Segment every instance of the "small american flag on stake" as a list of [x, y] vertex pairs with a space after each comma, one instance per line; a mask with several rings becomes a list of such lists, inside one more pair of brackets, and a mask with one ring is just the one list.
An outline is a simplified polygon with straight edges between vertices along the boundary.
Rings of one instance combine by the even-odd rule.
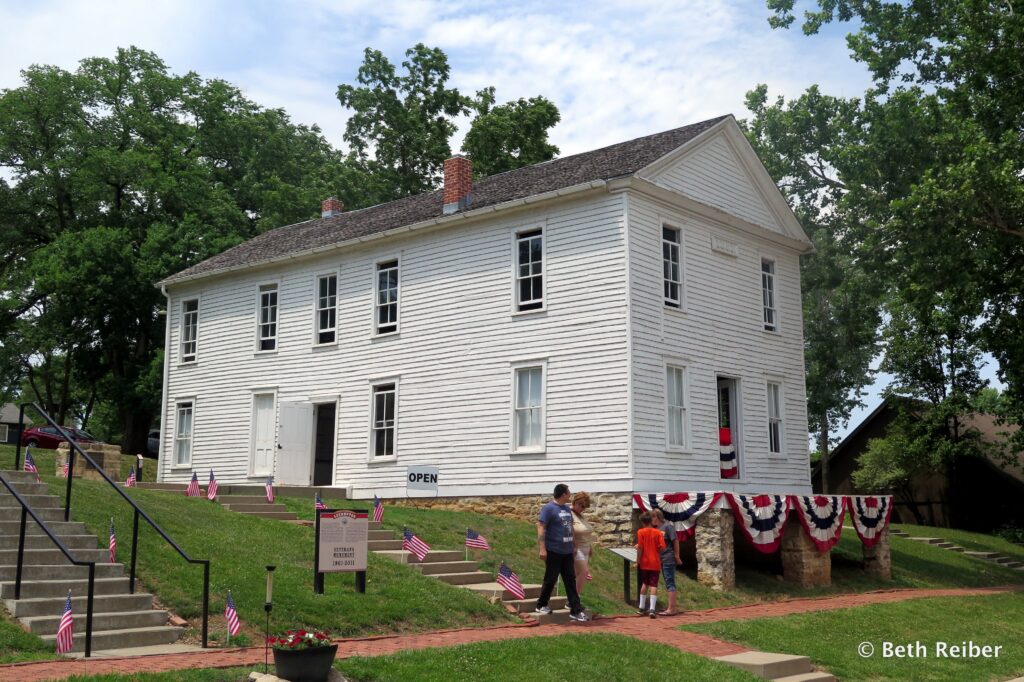
[[321, 498], [319, 491], [315, 495], [315, 510], [323, 510], [328, 509], [324, 503]]
[[136, 467], [132, 466], [129, 473], [125, 483], [125, 487], [136, 487], [136, 473], [135, 468]]
[[61, 468], [61, 474], [60, 474], [62, 478], [68, 478], [69, 474], [69, 468], [70, 452], [67, 460], [65, 460]]
[[70, 652], [73, 647], [73, 638], [74, 620], [72, 612], [71, 591], [69, 590], [62, 614], [58, 629], [56, 643], [56, 653], [61, 654]]
[[503, 561], [500, 566], [496, 581], [505, 589], [514, 595], [516, 599], [526, 599], [525, 591], [517, 574], [510, 569]]
[[381, 523], [383, 518], [384, 508], [382, 503], [376, 494], [374, 497], [373, 510], [373, 521], [376, 523]]
[[197, 474], [194, 472], [186, 490], [185, 495], [191, 497], [201, 497], [201, 492], [198, 481]]
[[38, 483], [40, 480], [38, 473], [38, 469], [31, 454], [30, 448], [26, 448], [24, 466], [24, 471], [29, 472], [36, 474], [36, 479]]
[[109, 533], [109, 540], [108, 544], [109, 556], [109, 563], [116, 563], [116, 552], [117, 544], [113, 517], [111, 517]]
[[210, 471], [210, 476], [208, 486], [207, 495], [207, 499], [211, 501], [215, 500], [217, 493], [218, 489], [218, 485], [213, 472], [212, 467]]
[[465, 543], [466, 548], [467, 547], [484, 550], [490, 550], [491, 548], [485, 537], [471, 529], [467, 528]]
[[267, 479], [265, 486], [266, 494], [266, 498], [269, 503], [274, 503], [275, 497], [273, 487], [273, 477], [271, 474]]
[[240, 621], [238, 617], [230, 590], [229, 589], [224, 615], [227, 622], [229, 633], [232, 636], [237, 636], [241, 630]]
[[430, 550], [430, 546], [423, 541], [407, 528], [405, 528], [403, 534], [403, 549], [412, 553], [421, 563]]

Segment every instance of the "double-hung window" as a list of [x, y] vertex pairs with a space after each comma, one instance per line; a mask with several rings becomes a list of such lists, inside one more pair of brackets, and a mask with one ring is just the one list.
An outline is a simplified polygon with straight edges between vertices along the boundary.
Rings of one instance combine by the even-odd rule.
[[775, 262], [767, 259], [762, 259], [761, 264], [762, 294], [763, 292], [763, 321], [765, 330], [774, 332], [778, 330], [777, 312], [775, 298]]
[[513, 417], [514, 441], [514, 451], [534, 451], [544, 449], [545, 444], [544, 423], [544, 366], [531, 366], [515, 368], [514, 379], [514, 413]]
[[176, 402], [176, 413], [174, 439], [174, 460], [175, 466], [189, 466], [191, 462], [193, 427], [193, 401]]
[[681, 259], [681, 236], [679, 228], [662, 227], [663, 277], [664, 299], [665, 305], [676, 308], [682, 308], [682, 282]]
[[259, 307], [258, 318], [258, 351], [271, 351], [276, 350], [277, 336], [278, 302], [278, 288], [277, 284], [260, 285], [258, 303]]
[[543, 232], [539, 229], [518, 233], [516, 238], [516, 311], [538, 310], [544, 307], [543, 266]]
[[397, 259], [377, 264], [376, 281], [375, 326], [375, 334], [386, 334], [398, 331], [399, 281], [399, 265]]
[[317, 290], [315, 314], [315, 331], [317, 344], [326, 344], [335, 342], [336, 338], [337, 304], [337, 275], [325, 275], [317, 278]]
[[783, 430], [781, 388], [780, 384], [776, 383], [768, 382], [767, 387], [768, 425], [768, 431], [769, 451], [772, 453], [782, 453], [782, 448]]
[[666, 427], [667, 443], [670, 448], [685, 448], [687, 444], [687, 431], [686, 427], [687, 415], [685, 396], [685, 368], [670, 365], [666, 367]]
[[371, 452], [373, 457], [387, 457], [395, 455], [395, 443], [397, 423], [396, 384], [392, 383], [376, 384], [372, 388]]
[[196, 362], [197, 352], [197, 334], [199, 303], [198, 298], [182, 301], [181, 316], [180, 341], [180, 363]]

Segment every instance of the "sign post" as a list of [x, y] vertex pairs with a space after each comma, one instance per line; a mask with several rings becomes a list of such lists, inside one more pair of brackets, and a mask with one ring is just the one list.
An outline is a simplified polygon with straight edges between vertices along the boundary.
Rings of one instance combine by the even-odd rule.
[[364, 510], [342, 510], [325, 509], [316, 511], [314, 565], [314, 593], [324, 594], [324, 574], [330, 572], [356, 572], [356, 590], [361, 593], [365, 593], [366, 580], [368, 536], [368, 512]]

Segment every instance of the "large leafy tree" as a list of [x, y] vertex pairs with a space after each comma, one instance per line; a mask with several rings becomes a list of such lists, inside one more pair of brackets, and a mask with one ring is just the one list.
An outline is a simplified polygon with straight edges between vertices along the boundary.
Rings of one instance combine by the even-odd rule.
[[463, 142], [463, 149], [474, 162], [474, 173], [479, 176], [486, 176], [549, 160], [558, 154], [558, 148], [548, 142], [547, 131], [560, 121], [560, 114], [556, 106], [544, 97], [521, 99], [494, 107], [494, 88], [489, 88], [478, 93], [477, 114]]

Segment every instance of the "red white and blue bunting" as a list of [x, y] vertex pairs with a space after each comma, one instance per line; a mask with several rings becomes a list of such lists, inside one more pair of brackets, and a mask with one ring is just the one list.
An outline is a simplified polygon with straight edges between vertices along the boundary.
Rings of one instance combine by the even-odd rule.
[[867, 547], [873, 547], [879, 540], [882, 532], [888, 527], [892, 511], [892, 496], [849, 496], [845, 500], [853, 521], [854, 528], [862, 543]]
[[732, 441], [731, 429], [727, 427], [719, 427], [720, 453], [720, 478], [725, 479], [737, 478], [738, 470], [736, 451], [735, 447]]
[[789, 504], [787, 495], [749, 495], [726, 493], [735, 517], [743, 533], [755, 548], [764, 553], [774, 553], [780, 544], [788, 514]]
[[800, 522], [808, 536], [816, 546], [819, 552], [827, 552], [839, 541], [845, 514], [845, 502], [843, 497], [837, 496], [821, 496], [791, 495], [790, 500], [791, 506], [796, 509]]
[[652, 494], [643, 495], [637, 494], [633, 495], [634, 504], [642, 511], [650, 511], [656, 508], [661, 509], [666, 519], [674, 524], [680, 543], [694, 536], [696, 520], [716, 504], [723, 494], [719, 492], [696, 492], [694, 493], [676, 493], [660, 495]]

